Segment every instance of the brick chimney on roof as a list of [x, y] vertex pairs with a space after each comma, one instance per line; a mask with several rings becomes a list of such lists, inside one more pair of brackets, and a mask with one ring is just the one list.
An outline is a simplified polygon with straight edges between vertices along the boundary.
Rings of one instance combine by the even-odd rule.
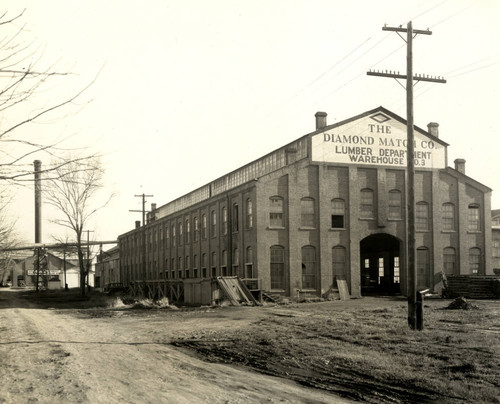
[[320, 129], [327, 126], [327, 113], [325, 112], [318, 112], [315, 114], [316, 120], [316, 130]]
[[463, 174], [465, 174], [465, 164], [466, 160], [464, 159], [456, 159], [454, 160], [455, 166], [455, 170]]
[[439, 137], [439, 124], [435, 122], [431, 122], [427, 125], [428, 129], [428, 132], [432, 135], [436, 137]]

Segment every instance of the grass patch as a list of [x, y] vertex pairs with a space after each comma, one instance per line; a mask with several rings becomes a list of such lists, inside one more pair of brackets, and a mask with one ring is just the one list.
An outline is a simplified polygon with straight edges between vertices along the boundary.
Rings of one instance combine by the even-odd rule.
[[[471, 402], [499, 402], [500, 381], [498, 377], [500, 373], [500, 334], [491, 331], [498, 319], [491, 316], [491, 307], [484, 303], [475, 311], [449, 311], [432, 304], [425, 311], [426, 328], [420, 332], [410, 330], [406, 325], [407, 312], [399, 307], [360, 309], [342, 312], [322, 310], [312, 315], [287, 316], [280, 307], [280, 315], [269, 316], [256, 322], [245, 330], [217, 332], [211, 335], [210, 341], [176, 340], [175, 345], [189, 348], [211, 360], [248, 366], [264, 373], [287, 377], [300, 383], [366, 402], [435, 402], [448, 403]], [[500, 302], [494, 301], [493, 305], [498, 309]]]

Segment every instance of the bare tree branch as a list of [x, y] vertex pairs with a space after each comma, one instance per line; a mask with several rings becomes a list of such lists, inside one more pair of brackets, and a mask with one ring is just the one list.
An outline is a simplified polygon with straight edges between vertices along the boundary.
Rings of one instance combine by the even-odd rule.
[[65, 161], [59, 162], [53, 164], [56, 168], [49, 173], [56, 173], [56, 178], [46, 179], [46, 185], [44, 189], [45, 202], [56, 208], [60, 212], [61, 217], [53, 219], [52, 222], [66, 228], [70, 229], [76, 236], [77, 249], [80, 262], [80, 273], [81, 279], [82, 295], [85, 295], [85, 274], [86, 272], [83, 260], [82, 235], [84, 228], [90, 217], [100, 209], [107, 205], [113, 196], [112, 194], [104, 204], [97, 207], [91, 207], [91, 202], [96, 193], [102, 186], [102, 180], [103, 172], [99, 157], [95, 157], [85, 160], [82, 166], [74, 157], [67, 157]]
[[[64, 71], [58, 71], [54, 64], [42, 69], [43, 49], [36, 49], [34, 41], [24, 40], [25, 26], [19, 23], [25, 11], [22, 12], [9, 19], [7, 11], [0, 16], [0, 111], [1, 115], [0, 120], [0, 183], [3, 182], [20, 185], [24, 182], [33, 182], [33, 168], [26, 164], [28, 158], [41, 153], [54, 159], [70, 150], [64, 143], [66, 139], [55, 141], [40, 141], [36, 130], [27, 136], [21, 129], [55, 118], [61, 119], [60, 111], [66, 115], [88, 104], [92, 100], [83, 100], [83, 94], [93, 85], [99, 74], [89, 83], [68, 96], [43, 105], [39, 101], [39, 94], [43, 93], [48, 82], [54, 80], [60, 80], [73, 73]], [[58, 169], [59, 165], [45, 167], [44, 173]], [[16, 120], [8, 121], [8, 116], [21, 116]], [[76, 161], [83, 161], [86, 157], [81, 157]], [[58, 178], [56, 173], [52, 178]]]

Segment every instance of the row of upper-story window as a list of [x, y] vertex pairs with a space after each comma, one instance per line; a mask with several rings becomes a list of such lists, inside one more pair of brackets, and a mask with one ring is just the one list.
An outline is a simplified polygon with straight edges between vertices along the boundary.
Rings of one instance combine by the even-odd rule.
[[231, 264], [228, 266], [228, 254], [227, 250], [223, 250], [219, 262], [217, 252], [213, 251], [209, 254], [205, 253], [199, 254], [187, 255], [183, 257], [166, 258], [162, 264], [155, 260], [146, 263], [146, 270], [145, 274], [140, 274], [143, 263], [138, 263], [126, 265], [126, 267], [136, 272], [131, 276], [137, 279], [147, 277], [152, 279], [159, 275], [166, 278], [182, 278], [214, 276], [228, 276], [237, 275], [243, 278], [255, 278], [253, 247], [249, 246], [244, 250], [244, 265], [240, 266], [240, 255], [238, 247], [232, 250]]
[[[191, 218], [179, 219], [174, 220], [173, 223], [165, 223], [154, 226], [146, 231], [145, 240], [149, 251], [153, 251], [159, 249], [174, 247], [195, 242], [219, 235], [219, 225], [218, 221], [220, 217], [220, 235], [227, 235], [228, 231], [237, 232], [240, 230], [240, 206], [235, 202], [231, 207], [232, 211], [230, 217], [226, 206], [221, 207], [220, 216], [216, 208], [209, 211], [209, 216], [207, 219], [207, 214], [196, 215]], [[125, 238], [123, 242], [125, 254], [134, 252], [138, 255], [139, 249], [142, 245], [142, 239], [143, 235], [139, 233], [135, 234]], [[246, 230], [252, 229], [254, 225], [254, 212], [252, 199], [248, 198], [245, 202], [244, 207], [244, 226]]]
[[[347, 227], [347, 209], [345, 200], [340, 198], [335, 198], [331, 200], [331, 229], [343, 229]], [[376, 216], [376, 208], [374, 191], [370, 189], [362, 189], [360, 192], [359, 218], [373, 220]], [[300, 227], [307, 228], [315, 228], [316, 224], [315, 199], [308, 197], [300, 199]], [[285, 227], [284, 205], [282, 197], [278, 196], [270, 197], [269, 224], [271, 228], [280, 228]], [[388, 220], [403, 220], [403, 213], [402, 194], [400, 190], [389, 190], [388, 205]], [[430, 229], [430, 210], [429, 203], [424, 201], [420, 201], [416, 203], [415, 215], [415, 222], [416, 230], [421, 231], [426, 231]], [[442, 222], [441, 225], [443, 231], [456, 231], [456, 212], [455, 205], [450, 202], [442, 204], [441, 215]], [[467, 222], [467, 230], [472, 232], [481, 230], [481, 221], [480, 208], [479, 204], [470, 204], [468, 207]]]
[[[147, 231], [146, 240], [150, 251], [159, 248], [167, 248], [174, 247], [208, 238], [208, 236], [215, 237], [219, 236], [218, 219], [219, 215], [216, 209], [211, 209], [210, 214], [210, 219], [203, 213], [200, 218], [194, 215], [192, 222], [188, 217], [185, 221], [177, 220], [170, 225], [159, 225]], [[284, 198], [280, 196], [272, 196], [269, 200], [269, 228], [285, 228], [286, 224]], [[310, 197], [300, 199], [300, 228], [316, 228], [316, 206], [315, 199]], [[347, 209], [345, 200], [335, 197], [331, 202], [331, 229], [347, 229]], [[360, 219], [374, 220], [376, 216], [376, 208], [374, 191], [370, 189], [361, 189], [360, 194], [360, 204], [359, 215]], [[240, 228], [239, 204], [232, 204], [231, 225], [229, 225], [227, 206], [222, 206], [220, 214], [221, 222], [220, 231], [222, 235], [227, 235], [230, 226], [232, 232], [238, 232]], [[416, 203], [415, 216], [415, 227], [417, 231], [428, 231], [431, 226], [429, 202], [420, 201]], [[390, 190], [388, 194], [388, 220], [402, 220], [403, 216], [402, 193], [398, 190]], [[441, 205], [441, 230], [446, 231], [456, 231], [456, 212], [455, 205], [449, 201]], [[479, 204], [469, 204], [467, 218], [467, 230], [473, 232], [481, 232], [481, 217]], [[253, 203], [249, 197], [245, 202], [245, 229], [251, 229], [254, 224]], [[142, 245], [140, 234], [125, 239], [125, 251], [135, 250], [139, 254], [138, 247]], [[207, 227], [210, 221], [210, 229]]]
[[[457, 274], [458, 269], [457, 262], [457, 254], [455, 248], [451, 247], [447, 247], [443, 249], [443, 267], [445, 275], [450, 275]], [[468, 250], [468, 258], [469, 270], [470, 274], [478, 274], [482, 272], [482, 253], [480, 247], [473, 247]], [[418, 249], [417, 252], [418, 255]]]

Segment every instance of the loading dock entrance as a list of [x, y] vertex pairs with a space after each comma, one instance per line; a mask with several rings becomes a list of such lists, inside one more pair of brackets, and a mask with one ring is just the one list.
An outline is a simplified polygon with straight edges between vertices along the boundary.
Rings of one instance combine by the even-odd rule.
[[360, 245], [361, 266], [360, 270], [361, 278], [361, 290], [362, 294], [397, 294], [401, 292], [400, 288], [401, 278], [401, 251], [402, 241], [391, 235], [383, 233], [371, 235], [361, 240]]

